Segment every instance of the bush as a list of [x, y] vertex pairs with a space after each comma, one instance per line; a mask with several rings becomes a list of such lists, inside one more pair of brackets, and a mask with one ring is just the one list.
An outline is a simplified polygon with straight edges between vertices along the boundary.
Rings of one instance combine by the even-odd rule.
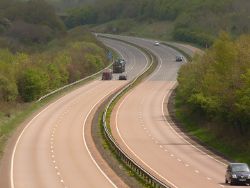
[[52, 90], [54, 90], [58, 88], [96, 72], [107, 65], [108, 61], [106, 55], [106, 49], [92, 34], [85, 29], [81, 28], [76, 28], [68, 33], [64, 38], [54, 40], [48, 45], [43, 45], [48, 49], [39, 53], [30, 54], [17, 52], [15, 54], [8, 50], [0, 50], [0, 102], [11, 101], [15, 100], [17, 98], [25, 102], [30, 102], [38, 98]]
[[47, 26], [38, 25], [26, 23], [22, 21], [16, 21], [18, 22], [14, 22], [8, 32], [8, 36], [13, 38], [17, 39], [22, 42], [33, 43], [46, 43], [52, 39], [53, 37], [53, 31]]
[[203, 47], [210, 47], [213, 43], [214, 39], [215, 38], [210, 35], [206, 33], [196, 31], [188, 30], [190, 29], [179, 28], [175, 28], [174, 33], [173, 31], [173, 36], [175, 40], [187, 42], [194, 43], [199, 45]]
[[68, 28], [72, 28], [81, 25], [92, 24], [96, 22], [97, 20], [97, 15], [96, 11], [93, 7], [89, 6], [84, 6], [83, 8], [75, 9], [70, 11], [69, 13], [69, 17], [65, 20], [65, 24]]
[[29, 68], [29, 69], [24, 71], [20, 77], [18, 81], [18, 90], [20, 95], [25, 102], [30, 102], [36, 99], [46, 92], [48, 90], [49, 84], [49, 80], [48, 75], [44, 72], [38, 69], [33, 69]]
[[15, 101], [18, 95], [17, 87], [15, 83], [16, 82], [13, 82], [8, 79], [2, 75], [0, 75], [0, 101], [4, 101], [8, 102]]
[[227, 34], [222, 33], [219, 38], [203, 57], [197, 58], [191, 63], [184, 66], [180, 69], [178, 80], [179, 84], [177, 92], [177, 95], [181, 100], [183, 104], [188, 104], [193, 111], [202, 111], [205, 117], [211, 120], [216, 119], [233, 127], [241, 134], [247, 133], [250, 129], [250, 101], [250, 58], [249, 54], [250, 48], [249, 41], [250, 43], [250, 36], [241, 38], [240, 40], [233, 41]]

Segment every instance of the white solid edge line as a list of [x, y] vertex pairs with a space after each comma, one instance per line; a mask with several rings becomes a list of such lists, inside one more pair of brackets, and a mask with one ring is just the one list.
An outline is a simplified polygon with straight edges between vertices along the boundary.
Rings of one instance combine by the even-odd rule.
[[[120, 55], [124, 60], [125, 58], [122, 54], [120, 50], [115, 49], [112, 45], [109, 44], [104, 44], [107, 46], [113, 49], [120, 54]], [[148, 65], [148, 60], [147, 63], [144, 68], [143, 68], [141, 72], [138, 72], [138, 74], [134, 76], [136, 77], [140, 75], [146, 68]], [[130, 64], [130, 68], [131, 67], [129, 71], [132, 71], [134, 69], [135, 65], [135, 63], [131, 64], [133, 65]], [[134, 49], [138, 49], [138, 53], [139, 51], [142, 55], [143, 54], [144, 57], [146, 57], [144, 53], [134, 46], [131, 45], [131, 47], [136, 48]], [[123, 43], [125, 42], [117, 41], [118, 45], [122, 45], [120, 44], [118, 43]], [[134, 63], [135, 61], [135, 56], [133, 55]], [[116, 41], [114, 38], [113, 41]], [[112, 39], [108, 39], [111, 40], [112, 42]], [[128, 46], [130, 45], [128, 44], [127, 44]], [[126, 49], [127, 48], [123, 49], [126, 50]], [[105, 39], [104, 42], [105, 43]], [[107, 39], [106, 41], [108, 41]]]
[[[15, 154], [17, 147], [18, 144], [25, 131], [29, 128], [32, 122], [41, 114], [55, 104], [61, 100], [63, 100], [64, 96], [51, 103], [52, 104], [50, 104], [40, 112], [28, 122], [28, 124], [24, 127], [22, 131], [18, 137], [18, 139], [17, 139], [12, 152], [11, 161], [10, 177], [11, 183], [11, 188], [15, 188], [14, 183], [14, 179], [13, 175], [14, 177], [13, 171], [14, 173], [14, 160]], [[75, 90], [73, 91], [75, 91], [79, 90], [77, 89]], [[94, 80], [92, 83], [95, 82]]]
[[[163, 116], [165, 121], [168, 122], [169, 125], [169, 126], [174, 133], [185, 142], [190, 145], [197, 150], [208, 157], [225, 166], [227, 165], [223, 162], [218, 160], [212, 156], [205, 152], [200, 149], [191, 143], [182, 136], [172, 127], [171, 123], [167, 121], [167, 120], [165, 116], [164, 109], [164, 104], [166, 100], [166, 99], [171, 93], [172, 92], [168, 92], [163, 99], [162, 104], [162, 114]], [[173, 87], [175, 86], [171, 87], [171, 89], [175, 88]]]
[[[84, 144], [93, 162], [105, 177], [112, 185], [112, 186], [117, 188], [117, 187], [112, 181], [105, 173], [98, 164], [95, 160], [90, 151], [87, 145], [86, 140], [84, 134], [85, 136], [85, 125], [88, 118], [91, 113], [96, 106], [105, 98], [116, 90], [115, 88], [114, 90], [113, 90], [99, 100], [91, 109], [87, 115], [84, 120], [82, 135]], [[146, 59], [147, 60], [147, 64], [144, 66], [147, 67], [148, 63], [147, 57]], [[145, 56], [143, 52], [144, 57]], [[121, 53], [120, 55], [122, 56]]]
[[41, 114], [53, 105], [63, 99], [63, 98], [64, 97], [60, 98], [54, 102], [50, 104], [50, 105], [45, 108], [40, 112], [33, 118], [29, 122], [24, 128], [18, 138], [16, 142], [12, 153], [11, 160], [11, 167], [10, 174], [11, 184], [11, 188], [12, 188], [16, 187], [14, 185], [14, 180], [13, 176], [15, 175], [13, 173], [14, 169], [13, 171], [14, 167], [14, 158], [17, 147], [18, 144], [21, 138], [24, 133], [30, 126], [33, 121]]
[[116, 115], [116, 129], [118, 134], [122, 141], [132, 154], [138, 159], [148, 168], [156, 174], [161, 178], [165, 180], [165, 181], [173, 186], [173, 187], [178, 188], [176, 185], [165, 178], [163, 176], [153, 169], [138, 156], [126, 143], [124, 139], [122, 137], [118, 127], [118, 120], [117, 122], [118, 117], [118, 113], [121, 107], [125, 101], [125, 99], [131, 95], [133, 93], [131, 92], [130, 94], [126, 96], [120, 104], [117, 110]]
[[[11, 178], [11, 188], [15, 188], [14, 183], [13, 175], [14, 163], [14, 158], [17, 147], [18, 144], [21, 138], [24, 133], [29, 127], [34, 120], [42, 113], [52, 106], [53, 105], [59, 101], [63, 99], [64, 98], [61, 98], [52, 103], [44, 109], [33, 118], [25, 127], [22, 131], [17, 140], [14, 147], [11, 159], [11, 170], [10, 174]], [[91, 158], [94, 162], [98, 168], [102, 173], [108, 180], [113, 186], [117, 188], [114, 184], [101, 169], [93, 158], [86, 144], [85, 139], [84, 141], [85, 145], [87, 150], [90, 155]], [[97, 104], [94, 105], [94, 106], [90, 111], [87, 116], [88, 117], [91, 112], [96, 105], [107, 96], [108, 96], [111, 92], [106, 95], [100, 100], [99, 100]], [[116, 90], [115, 88], [112, 92]], [[86, 118], [85, 121], [86, 123]]]
[[[203, 154], [204, 154], [210, 158], [225, 166], [226, 166], [226, 164], [220, 161], [208, 154], [198, 148], [189, 142], [183, 137], [175, 131], [173, 127], [172, 127], [170, 123], [170, 127], [175, 133], [175, 134], [187, 143], [191, 145], [192, 147], [196, 149]], [[162, 108], [162, 112], [164, 116], [164, 118], [167, 122], [163, 109], [164, 111], [164, 102], [166, 98], [169, 94], [169, 92], [163, 99]], [[161, 67], [162, 63], [162, 59], [160, 58], [161, 63], [157, 71], [155, 72], [158, 72]], [[156, 73], [154, 73], [148, 80], [152, 78]], [[145, 41], [148, 41], [146, 38]], [[142, 40], [144, 40], [143, 38]]]
[[[124, 57], [121, 52], [121, 51], [115, 48], [109, 44], [108, 45], [106, 41], [105, 47], [106, 46], [113, 49], [114, 50], [124, 59]], [[105, 43], [105, 41], [101, 41], [104, 43]], [[112, 40], [111, 38], [110, 40]]]
[[[25, 126], [20, 135], [19, 135], [17, 140], [14, 146], [11, 158], [11, 165], [10, 174], [11, 184], [11, 188], [15, 188], [14, 183], [13, 173], [14, 169], [14, 158], [17, 147], [18, 144], [21, 138], [24, 133], [29, 127], [34, 120], [42, 113], [52, 106], [53, 105], [59, 101], [63, 99], [63, 98], [64, 97], [60, 98], [54, 102], [52, 103], [40, 112], [33, 118], [29, 121], [29, 123]], [[118, 51], [119, 54], [123, 57], [121, 53], [121, 52]]]
[[[115, 124], [117, 132], [122, 141], [132, 154], [138, 159], [148, 168], [156, 174], [163, 179], [168, 183], [172, 185], [174, 188], [178, 188], [175, 184], [163, 177], [163, 176], [153, 169], [146, 163], [134, 152], [133, 151], [126, 143], [124, 139], [122, 137], [118, 127], [118, 113], [121, 107], [125, 101], [127, 97], [128, 98], [132, 93], [132, 92], [126, 96], [122, 101], [118, 107], [116, 113], [116, 126]], [[148, 63], [148, 58], [147, 61]]]
[[110, 92], [103, 97], [99, 100], [98, 101], [98, 102], [93, 105], [91, 109], [88, 113], [84, 120], [83, 126], [82, 129], [83, 129], [82, 132], [83, 141], [86, 149], [87, 149], [87, 151], [93, 162], [99, 170], [104, 176], [111, 184], [112, 186], [117, 188], [117, 187], [112, 181], [105, 173], [98, 164], [92, 155], [87, 145], [85, 137], [85, 125], [88, 118], [91, 113], [96, 106], [105, 98], [115, 91], [118, 88], [116, 88]]

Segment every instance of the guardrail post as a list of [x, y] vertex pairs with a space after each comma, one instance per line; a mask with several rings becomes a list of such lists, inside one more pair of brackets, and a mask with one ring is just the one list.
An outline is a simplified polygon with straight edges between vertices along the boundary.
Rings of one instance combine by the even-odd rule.
[[110, 107], [110, 106], [114, 100], [126, 90], [138, 81], [141, 81], [138, 79], [141, 79], [143, 74], [150, 70], [153, 64], [156, 59], [156, 57], [152, 55], [149, 51], [136, 45], [133, 45], [141, 49], [147, 54], [149, 59], [151, 59], [151, 64], [145, 72], [141, 75], [136, 78], [132, 81], [122, 90], [115, 95], [111, 100], [107, 106], [103, 115], [103, 126], [105, 134], [105, 137], [109, 143], [112, 151], [115, 152], [116, 156], [120, 157], [123, 162], [132, 170], [134, 170], [136, 174], [140, 174], [139, 175], [145, 182], [145, 183], [151, 187], [157, 187], [157, 186], [165, 188], [169, 188], [169, 187], [145, 170], [132, 159], [123, 151], [115, 141], [112, 136], [108, 128], [107, 129], [106, 118], [107, 112]]

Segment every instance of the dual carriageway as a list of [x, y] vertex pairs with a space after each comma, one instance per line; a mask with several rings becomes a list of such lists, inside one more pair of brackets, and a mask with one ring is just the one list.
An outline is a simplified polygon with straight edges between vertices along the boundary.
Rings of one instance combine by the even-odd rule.
[[[97, 160], [98, 151], [94, 150], [95, 146], [91, 137], [91, 120], [95, 111], [108, 96], [125, 86], [129, 81], [119, 81], [115, 79], [111, 81], [102, 81], [98, 79], [88, 83], [60, 98], [44, 108], [25, 123], [10, 143], [4, 156], [0, 171], [0, 188], [92, 188], [127, 187], [123, 180], [115, 174], [101, 158]], [[112, 36], [137, 45], [147, 49], [157, 57], [158, 65], [155, 71], [140, 84], [130, 91], [118, 102], [111, 115], [111, 128], [113, 136], [119, 145], [131, 158], [156, 177], [172, 188], [214, 188], [227, 187], [224, 183], [225, 162], [216, 156], [208, 154], [202, 147], [189, 141], [187, 137], [175, 127], [168, 117], [167, 103], [169, 95], [176, 85], [177, 74], [182, 63], [175, 61], [175, 56], [180, 53], [164, 45], [154, 46], [154, 41], [132, 37]], [[121, 57], [126, 60], [126, 71], [129, 79], [133, 79], [143, 72], [149, 65], [149, 58], [137, 48], [124, 42], [106, 38], [100, 38], [104, 44], [118, 52]], [[195, 53], [196, 49], [185, 45], [174, 44], [191, 55]]]

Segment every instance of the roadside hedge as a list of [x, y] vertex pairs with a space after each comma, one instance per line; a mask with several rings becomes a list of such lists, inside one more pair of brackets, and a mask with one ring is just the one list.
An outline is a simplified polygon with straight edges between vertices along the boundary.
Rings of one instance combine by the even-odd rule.
[[45, 94], [62, 86], [92, 74], [105, 67], [108, 63], [106, 55], [106, 48], [99, 43], [92, 34], [83, 29], [78, 28], [69, 32], [69, 34], [62, 39], [57, 39], [47, 46], [48, 50], [43, 51], [40, 53], [35, 53], [29, 54], [22, 52], [14, 53], [7, 49], [0, 49], [0, 102], [30, 102], [35, 100]]
[[[250, 57], [249, 53], [250, 49], [250, 36], [242, 36], [236, 40], [232, 40], [226, 33], [222, 33], [219, 38], [209, 50], [201, 57], [197, 57], [190, 63], [183, 66], [180, 70], [178, 78], [179, 85], [177, 92], [177, 97], [182, 101], [181, 103], [187, 106], [191, 113], [198, 113], [209, 120], [224, 123], [218, 123], [215, 125], [226, 126], [225, 130], [230, 130], [241, 135], [249, 135], [250, 129]], [[222, 131], [225, 129], [220, 129], [218, 130]]]

